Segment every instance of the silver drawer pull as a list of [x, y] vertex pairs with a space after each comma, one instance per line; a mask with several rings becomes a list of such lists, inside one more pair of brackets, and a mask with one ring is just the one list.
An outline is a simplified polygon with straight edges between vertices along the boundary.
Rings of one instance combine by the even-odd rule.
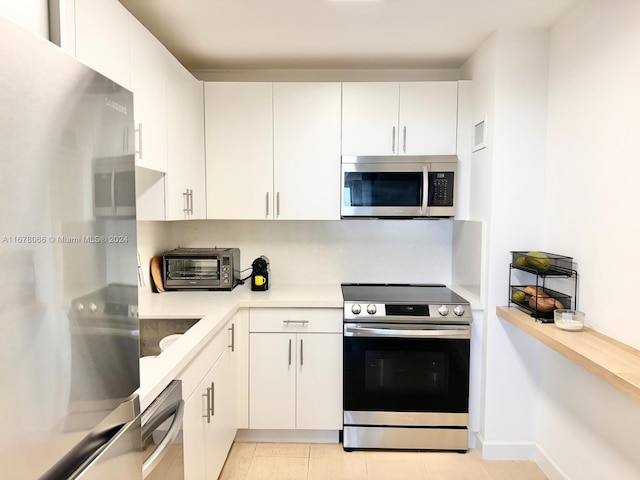
[[287, 326], [288, 326], [291, 324], [298, 324], [305, 325], [309, 323], [309, 321], [307, 320], [284, 320], [283, 323], [284, 324]]

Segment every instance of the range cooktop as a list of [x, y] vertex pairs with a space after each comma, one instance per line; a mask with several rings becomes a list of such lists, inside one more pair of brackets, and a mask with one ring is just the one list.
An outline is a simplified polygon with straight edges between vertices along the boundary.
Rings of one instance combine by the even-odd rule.
[[469, 302], [442, 284], [375, 284], [353, 283], [346, 283], [341, 285], [343, 297], [343, 301], [356, 302], [389, 303], [412, 303], [417, 304], [421, 303], [434, 304], [468, 304]]

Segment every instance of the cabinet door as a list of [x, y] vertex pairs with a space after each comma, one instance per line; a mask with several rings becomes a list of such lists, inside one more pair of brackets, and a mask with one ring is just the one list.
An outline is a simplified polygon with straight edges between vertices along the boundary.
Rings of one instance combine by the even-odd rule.
[[458, 87], [456, 81], [432, 81], [430, 82], [404, 82], [400, 83], [399, 137], [400, 155], [439, 155], [456, 154], [457, 132], [457, 95]]
[[342, 106], [342, 155], [398, 155], [398, 133], [399, 84], [395, 82], [358, 82], [356, 83], [343, 83]]
[[235, 354], [228, 347], [216, 362], [211, 372], [210, 378], [213, 398], [212, 403], [212, 421], [207, 430], [206, 439], [206, 468], [207, 478], [212, 479], [218, 478], [236, 434], [237, 428], [237, 418], [236, 365]]
[[76, 57], [82, 62], [126, 88], [130, 89], [129, 28], [129, 13], [118, 1], [110, 0], [75, 0], [75, 23]]
[[205, 93], [207, 219], [258, 219], [273, 218], [273, 130], [272, 107], [272, 83], [205, 82]]
[[340, 179], [341, 85], [337, 83], [276, 83], [273, 87], [274, 149], [274, 171], [275, 219], [299, 219], [338, 220], [340, 216]]
[[258, 333], [251, 333], [250, 338], [250, 400], [249, 428], [254, 429], [296, 429], [295, 397], [296, 379], [296, 334]]
[[205, 417], [207, 409], [207, 393], [206, 389], [208, 385], [207, 378], [205, 378], [196, 389], [192, 396], [185, 403], [183, 426], [184, 466], [186, 480], [206, 480], [206, 476], [205, 463], [204, 459], [206, 454], [205, 441], [205, 436], [207, 428], [207, 420]]
[[301, 429], [324, 429], [337, 430], [342, 429], [342, 417], [343, 413], [342, 396], [342, 363], [343, 341], [342, 334], [297, 334], [297, 419], [296, 428]]
[[173, 56], [169, 56], [167, 67], [167, 171], [165, 178], [166, 220], [204, 219], [206, 206], [205, 197], [204, 121], [203, 84], [192, 76]]
[[131, 15], [129, 21], [130, 42], [131, 88], [134, 94], [134, 113], [137, 132], [137, 146], [136, 165], [142, 167], [163, 172], [167, 171], [167, 150], [166, 137], [167, 133], [166, 88], [166, 65], [168, 53], [162, 44], [139, 22]]

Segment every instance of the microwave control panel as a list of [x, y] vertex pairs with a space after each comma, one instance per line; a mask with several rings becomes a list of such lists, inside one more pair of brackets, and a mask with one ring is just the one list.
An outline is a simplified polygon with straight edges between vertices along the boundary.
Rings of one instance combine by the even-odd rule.
[[429, 193], [428, 206], [453, 206], [454, 178], [454, 172], [429, 172]]

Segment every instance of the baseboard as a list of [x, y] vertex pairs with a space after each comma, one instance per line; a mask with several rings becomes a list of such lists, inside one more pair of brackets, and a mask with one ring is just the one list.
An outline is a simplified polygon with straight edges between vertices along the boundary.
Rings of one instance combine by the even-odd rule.
[[476, 448], [481, 458], [488, 460], [535, 460], [537, 453], [537, 445], [533, 442], [495, 442], [487, 441], [479, 432], [476, 436]]
[[537, 446], [537, 452], [535, 460], [537, 464], [549, 480], [570, 480], [568, 475], [557, 465], [547, 453], [547, 452], [538, 445]]
[[550, 480], [571, 480], [568, 476], [539, 445], [534, 442], [487, 442], [479, 432], [475, 436], [475, 446], [481, 458], [487, 460], [533, 460]]
[[245, 429], [238, 429], [235, 439], [236, 442], [259, 442], [282, 443], [339, 443], [339, 430], [267, 430]]

